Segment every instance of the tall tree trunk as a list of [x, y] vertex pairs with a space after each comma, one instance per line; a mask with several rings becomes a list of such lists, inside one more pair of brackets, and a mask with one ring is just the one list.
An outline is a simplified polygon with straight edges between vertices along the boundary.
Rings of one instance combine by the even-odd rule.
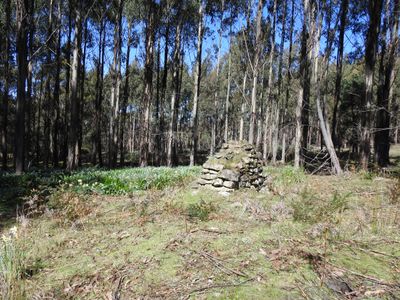
[[80, 85], [79, 90], [80, 96], [78, 102], [79, 117], [78, 122], [78, 138], [76, 144], [76, 159], [80, 168], [82, 165], [82, 154], [83, 132], [83, 128], [84, 106], [84, 93], [86, 74], [86, 56], [87, 46], [88, 24], [88, 20], [86, 17], [84, 21], [83, 45], [82, 61], [80, 71]]
[[199, 19], [198, 28], [197, 51], [196, 60], [196, 68], [194, 80], [194, 96], [193, 103], [192, 116], [190, 125], [191, 129], [191, 143], [190, 162], [190, 166], [195, 165], [196, 161], [197, 148], [198, 144], [198, 101], [200, 93], [201, 70], [202, 56], [203, 32], [204, 32], [203, 23], [203, 1], [201, 0], [199, 2], [199, 10], [198, 15]]
[[[231, 54], [231, 46], [229, 47], [228, 64], [228, 72], [227, 85], [227, 89], [225, 105], [225, 113], [224, 118], [225, 116], [224, 127], [224, 141], [227, 142], [228, 140], [229, 120], [229, 106], [230, 102], [231, 86], [231, 59], [232, 61]], [[232, 42], [230, 37], [230, 46]]]
[[69, 128], [70, 106], [69, 102], [70, 98], [70, 90], [71, 68], [71, 42], [72, 28], [73, 6], [72, 1], [69, 1], [68, 4], [69, 9], [68, 20], [68, 34], [66, 46], [66, 51], [65, 55], [66, 63], [66, 67], [65, 74], [66, 72], [65, 95], [64, 100], [63, 131], [63, 137], [64, 135], [63, 144], [63, 153], [62, 151], [63, 167], [65, 168], [67, 167], [68, 153], [68, 142]]
[[341, 2], [340, 13], [340, 19], [339, 36], [337, 53], [336, 70], [335, 90], [334, 95], [334, 103], [332, 119], [332, 139], [334, 144], [336, 145], [338, 144], [337, 137], [337, 121], [338, 107], [341, 100], [341, 92], [342, 72], [343, 64], [344, 42], [344, 36], [346, 28], [348, 4], [349, 0], [344, 0]]
[[169, 42], [169, 36], [171, 24], [168, 19], [166, 26], [165, 36], [164, 38], [165, 42], [164, 47], [164, 60], [163, 73], [161, 81], [161, 97], [160, 110], [159, 123], [160, 145], [160, 163], [161, 165], [165, 164], [165, 143], [166, 139], [164, 133], [165, 124], [164, 113], [164, 105], [166, 102], [166, 95], [167, 83], [169, 67], [168, 61], [169, 47], [168, 48]]
[[47, 30], [47, 38], [49, 46], [46, 55], [46, 59], [45, 68], [47, 74], [45, 84], [45, 90], [46, 88], [44, 103], [44, 141], [43, 145], [44, 155], [43, 160], [44, 168], [48, 168], [49, 164], [50, 157], [50, 143], [51, 127], [52, 123], [51, 123], [53, 112], [53, 104], [51, 93], [52, 88], [51, 83], [53, 67], [53, 60], [52, 56], [53, 50], [53, 6], [54, 2], [53, 0], [49, 0], [49, 10]]
[[152, 82], [153, 78], [154, 50], [154, 28], [155, 24], [154, 11], [154, 7], [155, 5], [154, 0], [148, 0], [148, 13], [146, 23], [146, 38], [145, 42], [146, 56], [145, 60], [144, 81], [143, 107], [141, 132], [140, 143], [140, 166], [144, 167], [148, 165], [149, 143], [150, 135], [149, 137], [150, 123], [150, 114], [151, 104], [153, 96], [153, 87]]
[[239, 132], [239, 141], [243, 141], [244, 139], [244, 119], [246, 106], [245, 102], [246, 98], [246, 90], [247, 74], [247, 70], [246, 70], [244, 75], [243, 78], [242, 95], [243, 101], [241, 105], [240, 123]]
[[16, 174], [22, 174], [25, 168], [25, 102], [26, 98], [25, 85], [27, 77], [27, 24], [29, 10], [28, 9], [28, 0], [16, 0], [16, 20], [17, 26], [16, 43], [18, 72], [17, 75], [17, 95], [16, 110], [15, 133], [15, 166]]
[[173, 76], [172, 80], [173, 88], [171, 97], [170, 112], [170, 117], [168, 137], [167, 148], [167, 166], [171, 167], [174, 163], [174, 154], [176, 143], [176, 137], [177, 115], [177, 103], [179, 100], [179, 81], [180, 61], [181, 39], [181, 33], [182, 23], [183, 22], [179, 21], [176, 28], [175, 45], [173, 60]]
[[212, 119], [211, 130], [212, 128], [211, 135], [211, 139], [210, 154], [212, 155], [215, 153], [218, 141], [218, 134], [219, 112], [220, 101], [219, 97], [220, 69], [221, 52], [222, 44], [223, 21], [223, 17], [225, 4], [225, 0], [221, 1], [220, 25], [219, 32], [218, 30], [219, 35], [218, 44], [217, 63], [216, 68], [216, 77], [214, 89], [215, 89], [214, 94], [214, 109]]
[[56, 51], [56, 69], [55, 78], [53, 99], [54, 103], [54, 108], [53, 115], [54, 113], [53, 126], [53, 138], [52, 136], [53, 144], [53, 167], [58, 167], [59, 155], [59, 150], [58, 146], [59, 142], [58, 137], [59, 133], [60, 119], [60, 105], [59, 101], [60, 89], [60, 82], [61, 60], [61, 34], [62, 36], [61, 27], [61, 0], [58, 0], [57, 28], [57, 33], [56, 38], [57, 36]]
[[113, 52], [114, 54], [113, 61], [111, 69], [111, 74], [112, 82], [111, 91], [110, 106], [111, 108], [109, 126], [109, 157], [108, 155], [109, 168], [115, 168], [117, 160], [118, 134], [117, 130], [118, 126], [119, 112], [120, 105], [119, 104], [120, 93], [121, 75], [121, 61], [122, 33], [121, 35], [122, 27], [122, 10], [123, 4], [122, 0], [119, 0], [117, 3], [118, 14], [115, 25], [114, 30], [114, 48]]
[[[273, 66], [273, 62], [275, 53], [275, 38], [276, 18], [276, 14], [277, 0], [275, 0], [273, 8], [273, 22], [271, 32], [271, 47], [269, 61], [268, 89], [267, 96], [268, 101], [271, 108], [270, 109], [271, 113], [271, 117], [273, 116], [276, 118], [271, 118], [271, 122], [272, 126], [271, 131], [272, 135], [272, 164], [276, 164], [277, 149], [278, 137], [278, 128], [279, 114], [278, 101], [279, 101], [278, 97], [274, 98], [272, 94], [273, 74], [272, 70]], [[268, 155], [264, 152], [264, 159], [265, 161]], [[267, 130], [267, 124], [265, 124], [265, 130]]]
[[9, 92], [11, 77], [10, 66], [11, 44], [11, 0], [5, 0], [4, 6], [5, 10], [5, 33], [4, 58], [4, 75], [5, 77], [2, 110], [3, 117], [1, 126], [2, 132], [1, 149], [2, 147], [2, 169], [6, 170], [8, 166], [8, 145], [7, 147], [8, 139], [8, 112]]
[[299, 168], [302, 164], [302, 154], [307, 142], [308, 132], [308, 102], [310, 77], [309, 74], [309, 57], [307, 53], [308, 49], [308, 27], [309, 17], [308, 19], [309, 11], [309, 0], [303, 0], [303, 26], [301, 36], [300, 72], [300, 87], [298, 92], [298, 96], [296, 110], [296, 119], [295, 142], [295, 159], [294, 164], [295, 168]]
[[293, 35], [294, 25], [294, 1], [296, 0], [292, 0], [291, 11], [291, 17], [289, 33], [289, 50], [288, 57], [287, 74], [285, 102], [284, 106], [283, 123], [282, 146], [281, 163], [285, 164], [286, 156], [286, 142], [288, 130], [287, 117], [288, 105], [290, 97], [291, 72], [292, 60]]
[[101, 130], [102, 124], [102, 110], [103, 88], [104, 62], [105, 60], [105, 41], [106, 35], [105, 20], [103, 15], [100, 21], [99, 35], [98, 56], [96, 70], [96, 78], [95, 113], [95, 132], [93, 142], [92, 164], [93, 162], [94, 166], [98, 160], [100, 167], [103, 165], [102, 152]]
[[[320, 10], [319, 15], [320, 15], [317, 27], [317, 29], [314, 33], [313, 54], [313, 65], [314, 65], [313, 82], [312, 83], [316, 90], [316, 102], [318, 118], [321, 131], [324, 141], [325, 145], [330, 156], [333, 172], [338, 175], [342, 175], [342, 171], [339, 160], [336, 153], [325, 119], [321, 105], [321, 78], [319, 72], [319, 56], [320, 42], [323, 19], [322, 13]], [[325, 75], [327, 74], [328, 66], [329, 65], [330, 49], [332, 44], [330, 32], [330, 16], [327, 25], [328, 23], [327, 34], [327, 43], [325, 56], [326, 64], [326, 68]]]
[[81, 49], [82, 27], [81, 10], [82, 10], [80, 1], [76, 1], [74, 4], [75, 18], [75, 31], [74, 35], [73, 58], [71, 68], [70, 93], [70, 97], [69, 101], [71, 109], [68, 139], [67, 171], [70, 171], [76, 168], [78, 162], [76, 158], [76, 145], [78, 137], [78, 125], [79, 120], [78, 97], [78, 81], [80, 58]]
[[[390, 40], [387, 51], [382, 46], [382, 54], [380, 71], [382, 71], [380, 82], [378, 90], [377, 105], [378, 109], [376, 117], [375, 150], [375, 159], [379, 167], [386, 167], [389, 163], [390, 137], [390, 126], [391, 120], [390, 109], [393, 96], [393, 86], [395, 75], [395, 67], [396, 49], [398, 46], [398, 34], [399, 12], [400, 9], [399, 0], [393, 0], [393, 13], [390, 13], [390, 0], [387, 0], [386, 9], [386, 17], [388, 20], [390, 15], [392, 19], [386, 21], [388, 25], [390, 24]], [[386, 39], [386, 30], [384, 30], [385, 34], [381, 36]]]
[[365, 170], [367, 170], [370, 156], [371, 132], [372, 111], [373, 92], [374, 70], [376, 60], [376, 56], [382, 9], [382, 0], [369, 0], [368, 4], [369, 24], [365, 47], [365, 94], [362, 100], [361, 127], [361, 155], [360, 159], [361, 167]]
[[120, 130], [120, 165], [123, 166], [125, 162], [124, 140], [124, 136], [126, 119], [127, 111], [127, 107], [129, 95], [129, 76], [130, 72], [129, 67], [130, 53], [130, 49], [132, 42], [131, 31], [132, 25], [132, 21], [128, 22], [128, 30], [127, 34], [128, 34], [126, 55], [125, 74], [125, 83], [123, 93], [123, 100], [121, 113]]
[[256, 21], [256, 32], [255, 49], [252, 67], [253, 75], [251, 101], [251, 112], [250, 119], [249, 136], [249, 140], [248, 140], [250, 144], [254, 144], [255, 140], [255, 136], [257, 120], [257, 89], [259, 69], [259, 65], [261, 49], [262, 25], [262, 20], [263, 0], [259, 0], [258, 5]]
[[28, 22], [29, 30], [28, 49], [28, 53], [29, 57], [27, 67], [27, 80], [26, 103], [26, 118], [25, 151], [26, 159], [29, 163], [27, 164], [29, 169], [31, 157], [30, 154], [32, 149], [31, 148], [31, 137], [32, 133], [31, 126], [32, 117], [31, 119], [33, 101], [32, 97], [33, 77], [33, 65], [34, 61], [33, 60], [34, 44], [35, 24], [34, 19], [35, 1], [31, 0], [29, 3], [29, 11]]

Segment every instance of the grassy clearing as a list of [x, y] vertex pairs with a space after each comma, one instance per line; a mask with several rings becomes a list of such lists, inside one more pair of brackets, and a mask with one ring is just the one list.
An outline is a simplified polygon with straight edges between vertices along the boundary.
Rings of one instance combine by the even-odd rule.
[[[64, 177], [65, 184], [57, 184], [56, 192], [52, 192], [46, 205], [48, 209], [39, 217], [18, 224], [19, 235], [15, 242], [17, 251], [24, 257], [22, 271], [13, 284], [26, 294], [25, 298], [72, 299], [99, 299], [120, 293], [122, 299], [142, 298], [247, 299], [342, 299], [346, 292], [364, 299], [393, 299], [400, 296], [400, 241], [398, 235], [400, 227], [399, 201], [395, 200], [398, 187], [395, 180], [361, 174], [348, 174], [343, 177], [312, 176], [285, 166], [285, 168], [266, 168], [265, 172], [271, 175], [270, 192], [238, 191], [227, 197], [205, 190], [193, 191], [188, 183], [199, 170], [186, 168], [104, 171], [92, 171]], [[99, 189], [99, 182], [114, 176], [124, 183], [123, 187]], [[137, 184], [145, 179], [146, 184]]]

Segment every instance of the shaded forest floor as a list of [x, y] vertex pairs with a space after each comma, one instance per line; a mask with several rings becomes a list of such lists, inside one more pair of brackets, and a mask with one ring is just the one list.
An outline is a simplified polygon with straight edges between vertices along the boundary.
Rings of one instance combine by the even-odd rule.
[[[0, 292], [7, 293], [15, 298], [45, 299], [215, 299], [398, 299], [400, 294], [400, 180], [384, 177], [371, 173], [348, 173], [342, 177], [309, 175], [289, 167], [267, 167], [264, 172], [270, 175], [270, 192], [238, 191], [227, 197], [207, 190], [192, 190], [190, 183], [201, 168], [181, 168], [177, 169], [157, 168], [105, 171], [89, 170], [70, 175], [34, 176], [23, 179], [12, 177], [2, 178], [2, 198], [23, 197], [30, 203], [19, 217], [16, 228], [9, 231], [12, 219], [3, 217], [3, 242], [0, 252], [0, 274], [4, 265], [4, 257], [12, 257], [22, 279], [10, 281], [8, 286], [0, 281]], [[3, 205], [3, 216], [10, 215], [10, 209]]]

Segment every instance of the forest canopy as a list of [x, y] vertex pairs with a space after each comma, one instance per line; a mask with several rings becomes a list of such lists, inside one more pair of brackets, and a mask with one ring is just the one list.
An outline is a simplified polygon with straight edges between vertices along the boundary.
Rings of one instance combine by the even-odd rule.
[[398, 63], [399, 59], [399, 0], [372, 0], [366, 1], [338, 0], [246, 0], [147, 0], [82, 1], [72, 0], [5, 0], [0, 3], [0, 38], [1, 164], [3, 169], [18, 173], [39, 168], [65, 168], [69, 170], [88, 165], [113, 167], [129, 165], [164, 165], [171, 166], [202, 163], [207, 155], [212, 154], [225, 142], [231, 140], [245, 140], [254, 145], [271, 164], [291, 162], [296, 167], [313, 167], [313, 161], [325, 162], [332, 173], [341, 175], [344, 165], [343, 160], [350, 160], [363, 169], [388, 166], [390, 145], [399, 141]]

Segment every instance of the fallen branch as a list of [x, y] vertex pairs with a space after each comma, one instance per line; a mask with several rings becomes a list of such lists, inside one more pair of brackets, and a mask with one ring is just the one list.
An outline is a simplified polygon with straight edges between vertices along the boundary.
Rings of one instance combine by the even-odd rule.
[[203, 292], [210, 289], [222, 288], [233, 287], [239, 286], [251, 281], [255, 279], [253, 278], [249, 278], [251, 279], [248, 279], [238, 283], [233, 283], [223, 284], [211, 285], [195, 289], [190, 292], [189, 291], [189, 295], [196, 293]]
[[225, 273], [232, 274], [242, 277], [248, 277], [250, 276], [240, 271], [235, 270], [227, 267], [219, 260], [210, 254], [206, 252], [202, 251], [197, 253], [199, 254], [213, 263], [219, 269]]
[[350, 270], [346, 268], [337, 266], [331, 263], [326, 261], [325, 263], [343, 272], [347, 272], [358, 277], [365, 279], [369, 281], [374, 282], [380, 285], [389, 286], [389, 287], [398, 288], [400, 287], [400, 283], [392, 283], [386, 282], [380, 279], [370, 276], [366, 275]]

